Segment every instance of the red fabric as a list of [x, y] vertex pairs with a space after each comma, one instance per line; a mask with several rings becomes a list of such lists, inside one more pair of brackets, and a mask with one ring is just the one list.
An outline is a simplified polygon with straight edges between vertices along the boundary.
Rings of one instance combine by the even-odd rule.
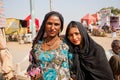
[[92, 14], [92, 15], [96, 20], [97, 22], [100, 18], [98, 13], [94, 13], [96, 14]]
[[96, 19], [91, 15], [89, 13], [82, 18], [81, 19], [81, 23], [83, 23], [83, 21], [86, 21], [87, 25], [91, 24], [92, 20], [94, 24], [95, 22], [96, 24]]
[[[24, 20], [28, 21], [27, 22], [27, 27], [31, 26], [30, 25], [31, 15], [28, 15]], [[36, 17], [35, 19], [36, 31], [37, 33], [38, 31], [40, 26], [39, 25], [39, 21]], [[29, 33], [29, 30], [28, 31]]]

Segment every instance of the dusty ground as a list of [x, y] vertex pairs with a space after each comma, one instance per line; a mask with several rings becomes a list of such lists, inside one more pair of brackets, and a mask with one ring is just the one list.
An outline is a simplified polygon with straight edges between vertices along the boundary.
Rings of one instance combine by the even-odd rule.
[[[13, 56], [14, 61], [15, 63], [18, 62], [22, 61], [25, 57], [26, 59], [29, 54], [29, 50], [30, 51], [32, 45], [30, 43], [24, 44], [20, 44], [17, 42], [7, 42], [7, 45], [9, 49]], [[111, 34], [107, 34], [107, 37], [102, 37], [90, 36], [99, 44], [106, 50], [107, 50], [111, 48], [111, 42], [115, 39], [120, 39], [120, 32], [117, 37], [113, 38], [112, 39]]]
[[120, 40], [120, 32], [119, 34], [118, 32], [117, 37], [113, 38], [112, 39], [111, 34], [107, 34], [107, 36], [106, 37], [102, 37], [90, 36], [99, 44], [106, 50], [110, 49], [111, 48], [111, 44], [113, 40], [118, 39]]

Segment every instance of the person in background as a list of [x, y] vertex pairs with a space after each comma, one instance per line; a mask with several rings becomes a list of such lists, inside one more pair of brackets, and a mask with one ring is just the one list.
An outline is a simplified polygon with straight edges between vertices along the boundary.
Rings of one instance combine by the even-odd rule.
[[106, 57], [104, 49], [91, 38], [84, 27], [80, 22], [75, 21], [71, 21], [68, 25], [66, 30], [65, 39], [68, 45], [69, 45], [69, 49], [70, 53], [74, 54], [73, 55], [73, 59], [69, 61], [70, 64], [69, 65], [71, 66], [70, 70], [71, 76], [73, 79], [74, 80], [113, 80], [113, 76], [112, 71]]
[[91, 34], [93, 30], [93, 25], [91, 24], [89, 24], [89, 30]]
[[15, 80], [15, 78], [13, 72], [14, 71], [13, 66], [12, 54], [10, 53], [8, 47], [7, 49], [6, 40], [5, 30], [6, 24], [6, 19], [4, 13], [5, 15], [4, 10], [5, 10], [4, 7], [4, 0], [0, 0], [0, 80]]
[[30, 63], [33, 65], [40, 66], [41, 68], [41, 73], [40, 71], [41, 75], [40, 73], [41, 76], [38, 77], [37, 74], [32, 74], [31, 76], [29, 73], [31, 69], [30, 66], [27, 71], [28, 73], [31, 77], [34, 80], [44, 80], [42, 79], [47, 80], [69, 80], [70, 78], [69, 66], [68, 59], [68, 47], [66, 43], [62, 40], [61, 40], [59, 35], [62, 30], [63, 30], [64, 22], [63, 16], [58, 12], [54, 11], [50, 11], [52, 12], [48, 12], [45, 16], [42, 24], [40, 30], [39, 30], [37, 35], [34, 40], [33, 43], [32, 49], [30, 55]]
[[113, 40], [111, 44], [111, 48], [113, 49], [111, 49], [107, 51], [106, 50], [106, 55], [111, 67], [111, 69], [112, 69], [115, 80], [120, 80], [120, 40]]
[[111, 31], [111, 26], [106, 23], [100, 28], [106, 33], [110, 33]]
[[112, 38], [117, 37], [116, 29], [112, 26], [111, 28], [111, 32]]
[[[6, 28], [0, 28], [0, 65], [1, 63], [0, 69], [0, 73], [2, 73], [4, 78], [7, 80], [15, 80], [14, 72], [13, 63], [12, 56], [7, 47], [6, 43], [6, 39], [4, 29]], [[2, 76], [1, 75], [1, 77], [2, 77]]]

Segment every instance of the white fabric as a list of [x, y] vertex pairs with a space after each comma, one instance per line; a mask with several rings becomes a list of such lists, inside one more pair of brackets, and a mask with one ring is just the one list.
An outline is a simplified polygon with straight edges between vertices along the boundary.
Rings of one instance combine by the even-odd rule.
[[112, 56], [116, 54], [112, 51], [112, 49], [111, 49], [107, 51], [106, 52], [106, 56], [108, 60], [109, 61]]
[[112, 37], [116, 37], [117, 36], [116, 32], [112, 32], [111, 35], [112, 33]]

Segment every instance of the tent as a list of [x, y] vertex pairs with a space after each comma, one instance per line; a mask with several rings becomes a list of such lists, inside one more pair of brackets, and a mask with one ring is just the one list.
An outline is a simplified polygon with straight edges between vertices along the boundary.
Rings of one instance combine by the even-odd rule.
[[[28, 15], [24, 20], [28, 21], [27, 22], [27, 27], [31, 27], [30, 26], [31, 15]], [[39, 25], [39, 21], [36, 17], [35, 20], [36, 32], [38, 32], [40, 26]], [[29, 30], [28, 31], [29, 33]]]
[[94, 14], [91, 15], [96, 19], [96, 21], [100, 20], [100, 18], [99, 13], [96, 13]]
[[85, 20], [88, 26], [90, 24], [93, 23], [95, 24], [96, 23], [96, 19], [91, 15], [89, 13], [87, 14], [82, 18], [81, 17], [81, 22], [82, 24]]

